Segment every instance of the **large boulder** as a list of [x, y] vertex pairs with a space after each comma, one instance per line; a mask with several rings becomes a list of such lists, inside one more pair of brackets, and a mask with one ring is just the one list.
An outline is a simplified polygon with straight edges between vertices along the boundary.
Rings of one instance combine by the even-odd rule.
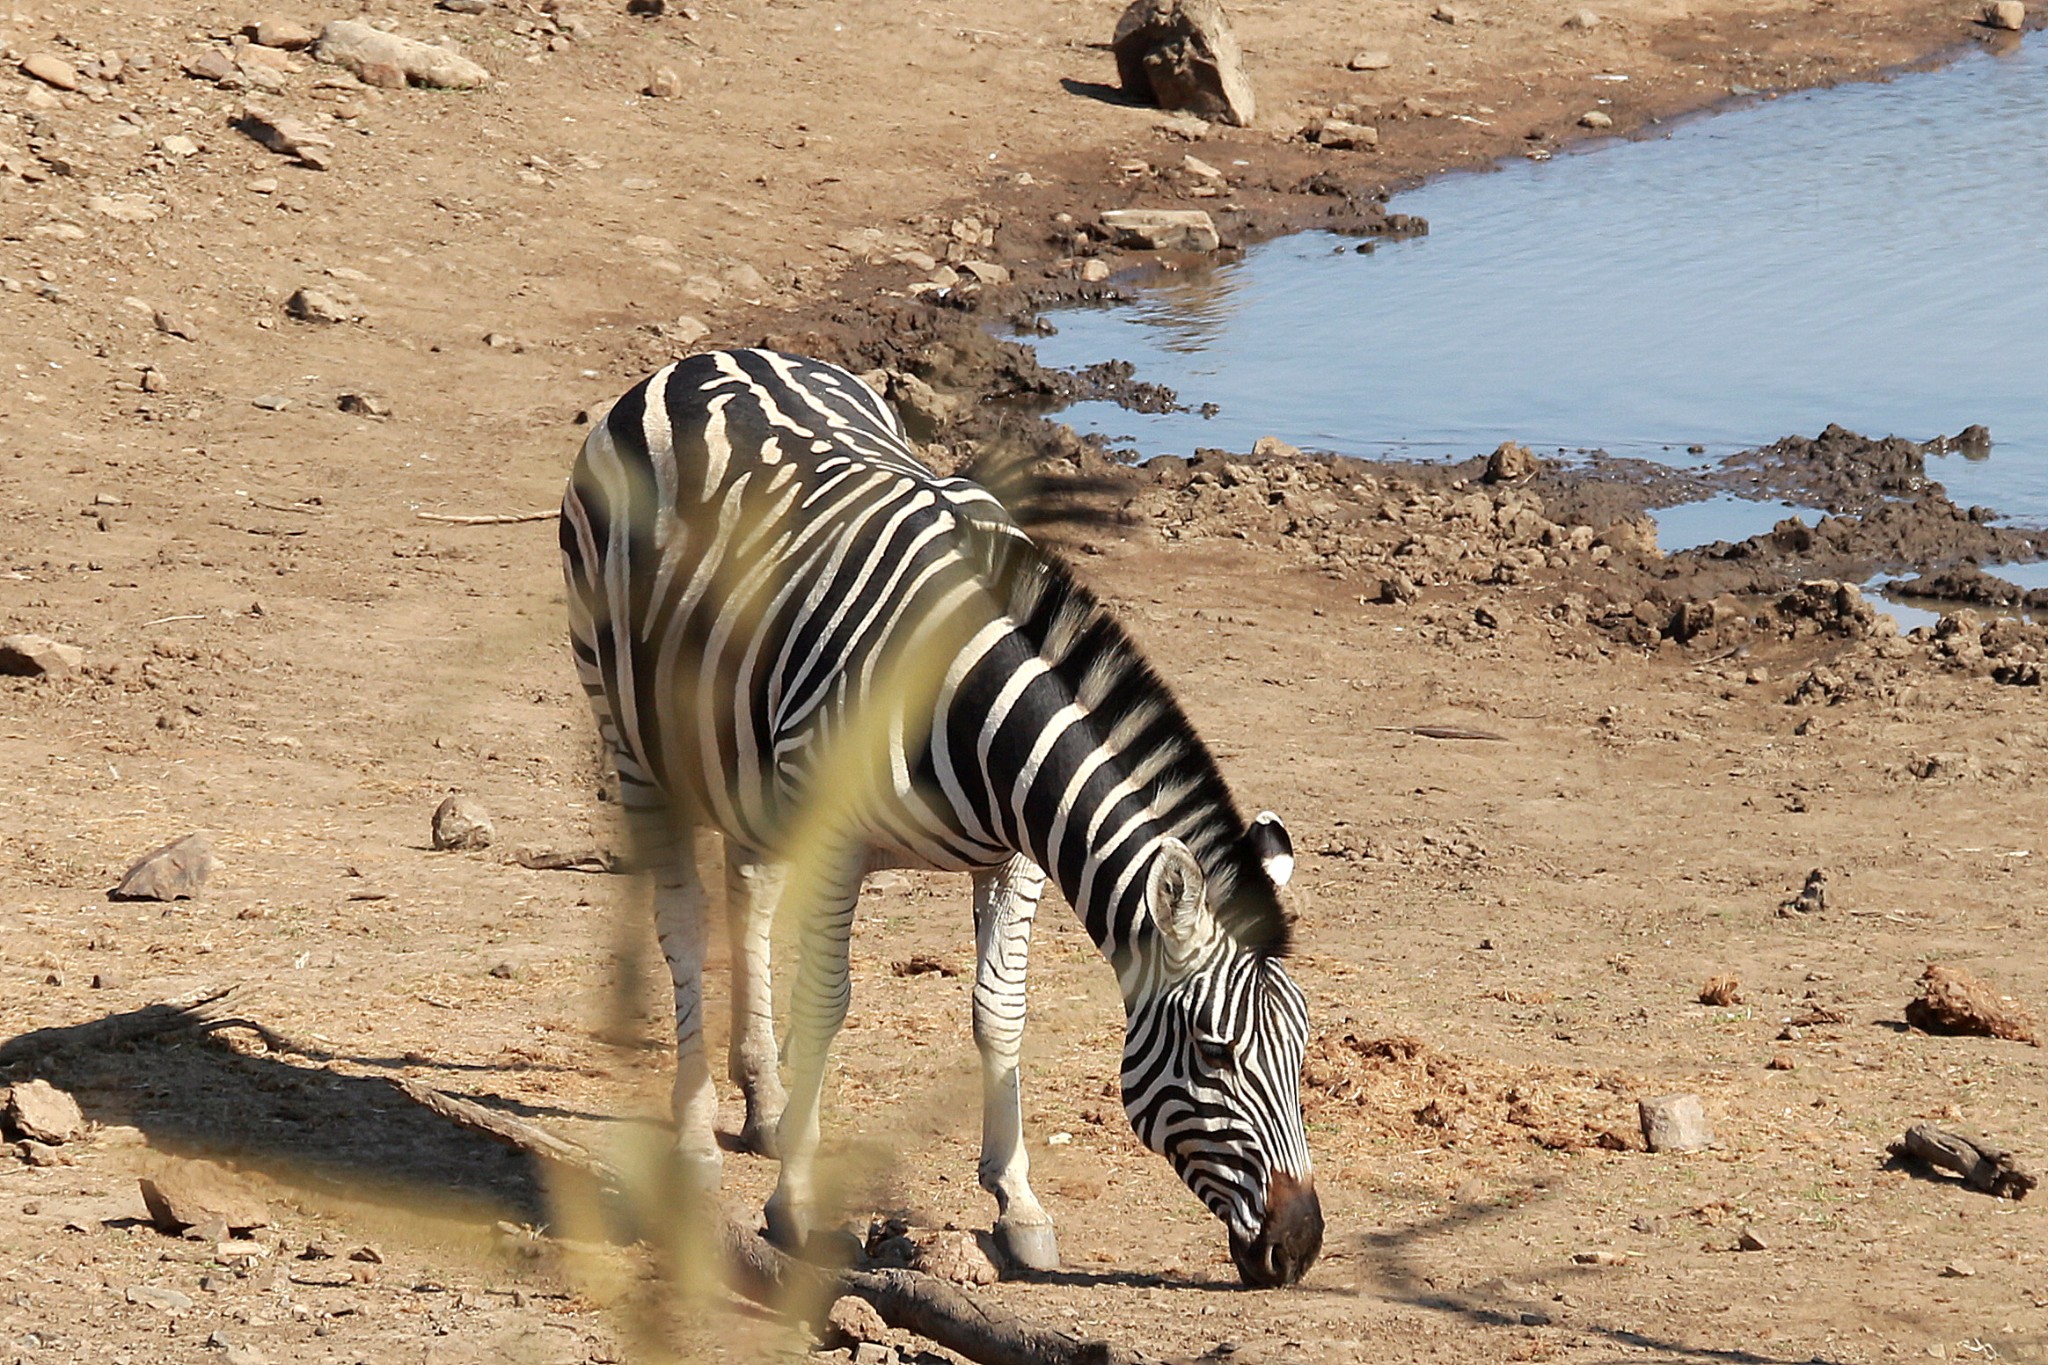
[[1111, 41], [1122, 86], [1127, 93], [1166, 109], [1188, 111], [1214, 121], [1250, 127], [1256, 114], [1253, 91], [1244, 70], [1242, 54], [1218, 0], [1135, 0], [1120, 18]]

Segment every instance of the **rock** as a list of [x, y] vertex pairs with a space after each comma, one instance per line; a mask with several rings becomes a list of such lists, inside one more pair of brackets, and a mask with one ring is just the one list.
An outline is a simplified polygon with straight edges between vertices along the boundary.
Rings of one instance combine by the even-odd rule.
[[1346, 64], [1349, 70], [1362, 72], [1389, 69], [1393, 63], [1391, 54], [1382, 50], [1366, 50], [1353, 55]]
[[1081, 262], [1078, 274], [1082, 281], [1092, 283], [1099, 283], [1108, 279], [1112, 273], [1108, 263], [1095, 257]]
[[1124, 209], [1104, 211], [1099, 218], [1118, 244], [1146, 249], [1167, 249], [1207, 252], [1219, 249], [1220, 237], [1209, 214], [1199, 210]]
[[665, 99], [679, 98], [683, 93], [683, 84], [681, 76], [674, 68], [664, 67], [656, 70], [642, 92], [650, 97]]
[[152, 1306], [167, 1312], [180, 1312], [190, 1310], [194, 1302], [188, 1295], [173, 1289], [142, 1285], [132, 1285], [125, 1290], [126, 1301], [132, 1304]]
[[245, 31], [255, 43], [265, 48], [297, 51], [311, 46], [318, 36], [313, 29], [297, 21], [273, 15], [263, 17], [247, 27]]
[[48, 1144], [59, 1145], [70, 1141], [84, 1131], [85, 1121], [79, 1106], [69, 1094], [40, 1078], [13, 1085], [7, 1099], [4, 1112], [8, 1126], [21, 1137]]
[[266, 411], [280, 412], [289, 408], [291, 404], [290, 398], [285, 396], [270, 394], [255, 396], [251, 401], [253, 406]]
[[1226, 178], [1221, 170], [1207, 162], [1190, 154], [1184, 154], [1182, 161], [1182, 168], [1190, 173], [1207, 180], [1222, 181]]
[[972, 1235], [964, 1232], [938, 1232], [918, 1241], [914, 1269], [958, 1284], [989, 1285], [998, 1281], [1000, 1273]]
[[1608, 129], [1613, 126], [1613, 118], [1608, 114], [1599, 110], [1593, 110], [1582, 115], [1578, 121], [1579, 125], [1588, 129], [1601, 130]]
[[2025, 6], [2020, 0], [1994, 0], [1984, 6], [1982, 13], [1982, 23], [1991, 28], [2016, 32], [2024, 27], [2026, 14]]
[[1563, 23], [1564, 28], [1579, 31], [1587, 31], [1597, 28], [1601, 21], [1600, 15], [1589, 9], [1581, 9], [1566, 18]]
[[1650, 1152], [1687, 1152], [1703, 1149], [1713, 1142], [1713, 1133], [1705, 1113], [1703, 1102], [1697, 1094], [1683, 1093], [1639, 1101], [1639, 1117], [1646, 1146]]
[[1765, 1069], [1775, 1071], [1790, 1071], [1796, 1069], [1796, 1062], [1790, 1055], [1779, 1053], [1774, 1055], [1766, 1062]]
[[1341, 119], [1331, 118], [1321, 121], [1314, 129], [1314, 140], [1322, 147], [1333, 150], [1369, 149], [1378, 146], [1379, 134], [1376, 127], [1358, 124]]
[[438, 0], [437, 7], [448, 12], [467, 15], [478, 15], [488, 12], [491, 0]]
[[130, 867], [117, 886], [108, 893], [109, 899], [167, 901], [196, 897], [218, 866], [208, 835], [194, 833], [150, 851]]
[[1739, 980], [1732, 976], [1716, 976], [1707, 980], [1700, 989], [1698, 999], [1701, 1004], [1718, 1007], [1722, 1007], [1741, 1003]]
[[345, 392], [338, 397], [337, 404], [340, 411], [356, 415], [374, 418], [388, 418], [393, 410], [391, 404], [382, 397], [362, 392]]
[[1378, 588], [1377, 599], [1380, 603], [1389, 605], [1414, 603], [1419, 596], [1419, 589], [1409, 576], [1398, 571], [1381, 580]]
[[1483, 477], [1484, 483], [1493, 484], [1521, 482], [1534, 477], [1540, 471], [1541, 465], [1529, 448], [1513, 441], [1506, 441], [1497, 447], [1489, 457]]
[[25, 74], [54, 88], [65, 91], [74, 92], [80, 89], [81, 79], [75, 68], [60, 58], [48, 53], [37, 53], [29, 56], [20, 63], [20, 70]]
[[1946, 1278], [1973, 1278], [1976, 1274], [1975, 1268], [1967, 1262], [1953, 1261], [1944, 1266], [1941, 1275]]
[[[853, 1346], [863, 1342], [886, 1342], [889, 1328], [878, 1311], [867, 1300], [850, 1295], [837, 1298], [828, 1310], [827, 1321], [832, 1333], [836, 1333], [839, 1339], [834, 1345]], [[827, 1341], [833, 1340], [828, 1333]]]
[[233, 1233], [244, 1233], [267, 1226], [270, 1216], [263, 1202], [222, 1169], [202, 1163], [189, 1163], [139, 1181], [140, 1192], [153, 1227], [169, 1235], [179, 1235], [191, 1228], [217, 1224]]
[[711, 327], [700, 319], [689, 315], [679, 315], [672, 320], [654, 325], [652, 329], [662, 340], [679, 349], [694, 345], [710, 335]]
[[229, 53], [218, 47], [209, 47], [184, 67], [186, 73], [194, 78], [216, 82], [241, 84], [241, 75], [239, 68]]
[[1188, 111], [1208, 119], [1248, 127], [1255, 118], [1255, 97], [1244, 70], [1241, 52], [1218, 0], [1134, 0], [1117, 22], [1111, 44], [1123, 90], [1163, 109]]
[[1826, 893], [1828, 878], [1826, 871], [1818, 868], [1810, 871], [1800, 892], [1783, 903], [1780, 908], [1780, 915], [1822, 913], [1826, 908]]
[[1306, 458], [1301, 449], [1274, 436], [1265, 435], [1255, 439], [1251, 452], [1257, 459], [1266, 460], [1300, 461]]
[[157, 146], [166, 154], [182, 158], [193, 156], [200, 151], [200, 146], [193, 138], [180, 134], [174, 134], [162, 138]]
[[1440, 4], [1432, 11], [1431, 18], [1436, 21], [1450, 25], [1454, 25], [1462, 21], [1465, 17], [1464, 12], [1449, 5]]
[[0, 675], [23, 676], [60, 676], [74, 672], [83, 665], [85, 655], [82, 649], [33, 634], [0, 635]]
[[275, 115], [252, 104], [245, 106], [234, 127], [273, 152], [293, 157], [310, 168], [323, 171], [330, 166], [333, 140], [316, 130], [311, 124], [293, 116]]
[[196, 331], [189, 322], [180, 315], [171, 311], [159, 309], [153, 313], [153, 324], [159, 332], [184, 340], [190, 341], [196, 339]]
[[312, 52], [316, 59], [348, 68], [367, 84], [399, 89], [407, 84], [453, 89], [473, 89], [487, 84], [491, 76], [485, 68], [446, 48], [387, 33], [363, 22], [337, 19], [325, 25]]
[[2033, 1014], [1999, 995], [1989, 984], [1962, 969], [1937, 963], [1925, 968], [1919, 982], [1920, 995], [1906, 1006], [1904, 1016], [1908, 1024], [1927, 1033], [1987, 1037], [2043, 1045]]
[[436, 850], [474, 850], [489, 847], [494, 837], [494, 824], [479, 802], [468, 796], [459, 793], [450, 795], [436, 809], [432, 818], [432, 844]]
[[118, 222], [134, 224], [153, 221], [162, 216], [163, 211], [143, 196], [135, 195], [95, 195], [88, 198], [87, 206], [97, 213]]
[[360, 321], [364, 313], [343, 298], [317, 290], [300, 288], [286, 301], [285, 309], [289, 316], [298, 321], [320, 324], [336, 324]]
[[1008, 285], [1011, 280], [1011, 274], [1007, 268], [995, 263], [977, 260], [967, 260], [960, 263], [960, 269], [970, 275], [981, 284], [991, 286]]
[[70, 1152], [61, 1147], [30, 1139], [25, 1139], [15, 1143], [15, 1151], [22, 1162], [33, 1167], [44, 1168], [70, 1166], [77, 1162]]
[[1769, 1244], [1754, 1227], [1745, 1227], [1738, 1237], [1736, 1245], [1738, 1250], [1745, 1252], [1757, 1252], [1769, 1249]]

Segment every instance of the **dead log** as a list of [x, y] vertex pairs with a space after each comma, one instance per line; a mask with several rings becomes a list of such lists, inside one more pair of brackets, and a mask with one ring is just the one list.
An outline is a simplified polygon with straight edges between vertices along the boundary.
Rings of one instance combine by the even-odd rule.
[[2021, 1200], [2039, 1183], [2037, 1177], [2020, 1169], [2010, 1152], [1987, 1141], [1922, 1123], [1908, 1128], [1902, 1140], [1889, 1148], [1894, 1158], [1913, 1158], [1927, 1165], [1957, 1173], [1969, 1187], [2006, 1199]]
[[[910, 1270], [831, 1270], [792, 1259], [740, 1222], [721, 1204], [709, 1208], [724, 1280], [734, 1291], [755, 1302], [785, 1313], [791, 1304], [826, 1306], [848, 1293], [870, 1302], [890, 1326], [916, 1334], [981, 1365], [1158, 1365], [1156, 1358], [1098, 1339], [1082, 1338], [1013, 1313], [929, 1275]], [[393, 1082], [408, 1097], [441, 1116], [547, 1160], [559, 1162], [617, 1188], [620, 1174], [583, 1148], [524, 1122], [406, 1078]]]

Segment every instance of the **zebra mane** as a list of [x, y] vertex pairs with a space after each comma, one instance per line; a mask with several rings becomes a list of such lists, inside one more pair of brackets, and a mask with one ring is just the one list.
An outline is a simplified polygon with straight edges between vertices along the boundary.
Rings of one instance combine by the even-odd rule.
[[1101, 736], [1124, 754], [1123, 766], [1169, 834], [1186, 843], [1205, 873], [1209, 902], [1223, 930], [1242, 947], [1265, 956], [1284, 956], [1290, 949], [1290, 926], [1274, 885], [1245, 838], [1247, 826], [1215, 760], [1172, 693], [1119, 622], [1062, 558], [1006, 525], [971, 516], [961, 518], [984, 576], [1022, 633], [1090, 715]]

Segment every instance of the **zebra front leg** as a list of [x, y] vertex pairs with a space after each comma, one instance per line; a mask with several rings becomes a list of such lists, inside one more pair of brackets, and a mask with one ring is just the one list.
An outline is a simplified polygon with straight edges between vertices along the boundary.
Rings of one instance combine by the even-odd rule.
[[817, 890], [792, 908], [802, 915], [799, 933], [800, 960], [792, 994], [787, 1048], [789, 1091], [776, 1136], [781, 1160], [780, 1178], [765, 1208], [768, 1238], [787, 1249], [801, 1250], [810, 1237], [814, 1202], [813, 1163], [820, 1136], [819, 1110], [829, 1049], [845, 1018], [850, 1000], [849, 940], [859, 895], [859, 870], [847, 876], [817, 879]]
[[730, 841], [726, 842], [726, 887], [731, 966], [732, 1029], [728, 1062], [729, 1076], [745, 1096], [746, 1117], [738, 1140], [742, 1149], [771, 1157], [777, 1154], [776, 1130], [786, 1105], [786, 1094], [778, 1071], [770, 965], [773, 916], [786, 879], [786, 868], [762, 861]]
[[715, 1133], [716, 1099], [706, 1058], [702, 1027], [702, 974], [708, 938], [709, 898], [698, 874], [692, 830], [680, 823], [655, 829], [649, 822], [637, 842], [653, 874], [656, 931], [674, 989], [677, 1060], [672, 1109], [677, 1130], [676, 1150], [686, 1178], [705, 1191], [717, 1188], [723, 1163]]
[[995, 1197], [999, 1209], [994, 1234], [997, 1246], [1011, 1261], [1030, 1270], [1049, 1271], [1060, 1267], [1054, 1226], [1030, 1188], [1021, 1112], [1020, 1057], [1026, 1012], [1026, 976], [1029, 941], [1046, 874], [1031, 860], [1018, 856], [993, 871], [977, 874], [973, 882], [977, 962], [973, 1001], [973, 1033], [981, 1057], [983, 1086], [983, 1139], [978, 1171], [980, 1184]]

